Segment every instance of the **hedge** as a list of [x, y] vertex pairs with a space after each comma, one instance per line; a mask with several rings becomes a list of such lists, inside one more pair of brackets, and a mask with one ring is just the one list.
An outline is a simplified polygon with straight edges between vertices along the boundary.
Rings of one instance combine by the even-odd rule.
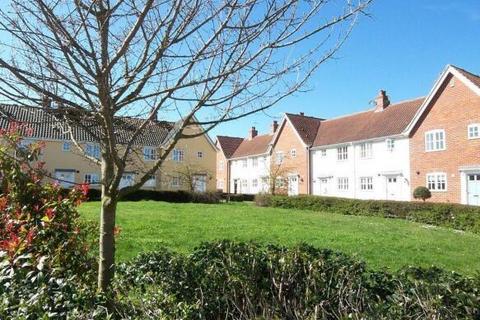
[[480, 207], [471, 206], [456, 204], [395, 201], [366, 200], [313, 196], [309, 195], [291, 196], [269, 195], [264, 194], [256, 196], [255, 203], [259, 206], [264, 206], [289, 209], [301, 209], [328, 212], [333, 212], [346, 215], [371, 216], [378, 216], [382, 217], [404, 219], [437, 226], [448, 227], [460, 230], [469, 231], [476, 233], [480, 233]]
[[290, 248], [279, 246], [222, 241], [203, 244], [188, 255], [173, 252], [167, 249], [141, 254], [133, 260], [119, 266], [115, 285], [125, 299], [116, 307], [122, 318], [191, 319], [386, 319], [480, 319], [480, 277], [469, 278], [434, 267], [426, 268], [407, 267], [395, 272], [369, 270], [363, 262], [342, 253], [326, 249], [319, 249], [303, 244]]

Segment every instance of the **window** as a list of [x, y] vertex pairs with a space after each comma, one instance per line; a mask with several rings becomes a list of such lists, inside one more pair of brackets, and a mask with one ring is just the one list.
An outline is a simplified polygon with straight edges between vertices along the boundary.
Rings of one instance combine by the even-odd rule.
[[373, 153], [372, 148], [372, 143], [362, 143], [360, 147], [360, 157], [363, 159], [367, 159], [372, 158]]
[[87, 144], [85, 148], [86, 155], [97, 159], [100, 159], [100, 146], [97, 144]]
[[291, 149], [290, 154], [292, 158], [295, 158], [297, 154], [296, 153], [296, 149]]
[[153, 147], [145, 147], [143, 148], [143, 152], [144, 160], [147, 161], [151, 161], [156, 160], [156, 149]]
[[327, 153], [327, 150], [326, 149], [322, 149], [320, 152], [322, 157], [326, 157]]
[[348, 182], [348, 177], [339, 177], [337, 180], [338, 186], [338, 190], [348, 190], [349, 187]]
[[395, 140], [393, 139], [387, 139], [386, 141], [386, 145], [387, 151], [392, 152], [394, 150], [395, 146]]
[[219, 161], [219, 166], [218, 167], [219, 171], [223, 171], [224, 165], [224, 161], [222, 160]]
[[276, 155], [275, 163], [278, 165], [282, 164], [284, 159], [284, 153], [282, 152], [277, 152]]
[[181, 180], [180, 177], [172, 177], [171, 182], [171, 186], [174, 187], [180, 187], [182, 183], [181, 184]]
[[444, 130], [433, 130], [425, 133], [425, 150], [428, 151], [434, 151], [445, 150], [445, 134]]
[[197, 154], [197, 158], [203, 158], [203, 154], [204, 155], [202, 151], [198, 151]]
[[241, 184], [242, 192], [246, 192], [248, 187], [248, 181], [246, 179], [242, 179], [241, 182]]
[[258, 157], [254, 157], [253, 159], [252, 157], [252, 167], [258, 167]]
[[148, 180], [144, 183], [144, 187], [155, 187], [156, 185], [156, 179], [155, 175], [151, 175]]
[[426, 177], [427, 186], [429, 190], [434, 191], [446, 191], [447, 189], [447, 178], [446, 173], [440, 173], [436, 172], [438, 173], [428, 173]]
[[364, 191], [368, 191], [373, 190], [373, 178], [371, 177], [361, 177], [360, 180], [360, 189]]
[[345, 146], [337, 148], [337, 159], [340, 161], [347, 160], [348, 158], [348, 146]]
[[283, 188], [284, 186], [284, 178], [280, 177], [277, 177], [275, 181], [275, 184], [276, 188]]
[[472, 124], [468, 126], [468, 139], [476, 139], [480, 138], [480, 124]]
[[99, 182], [99, 174], [95, 173], [86, 173], [84, 177], [84, 183], [91, 184], [98, 184]]
[[248, 167], [248, 163], [247, 159], [243, 159], [242, 162], [242, 166], [243, 168], [247, 168]]
[[174, 149], [173, 152], [172, 157], [173, 161], [180, 162], [182, 162], [184, 159], [184, 151], [180, 149]]
[[71, 143], [69, 142], [63, 142], [62, 147], [62, 151], [65, 152], [69, 152], [71, 149]]
[[258, 180], [257, 179], [253, 179], [252, 182], [252, 186], [253, 188], [257, 188], [258, 186]]
[[222, 180], [218, 180], [217, 183], [217, 189], [219, 189], [223, 190], [224, 186], [224, 181]]
[[28, 139], [24, 139], [22, 140], [21, 140], [18, 146], [18, 148], [24, 151], [28, 151], [27, 150], [29, 147], [33, 142], [33, 141]]

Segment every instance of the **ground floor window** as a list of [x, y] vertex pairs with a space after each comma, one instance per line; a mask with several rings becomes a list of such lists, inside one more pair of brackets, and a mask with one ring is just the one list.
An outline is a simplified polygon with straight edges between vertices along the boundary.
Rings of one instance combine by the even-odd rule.
[[435, 172], [437, 173], [431, 173], [427, 174], [426, 178], [427, 188], [432, 191], [446, 191], [447, 189], [447, 178], [446, 173], [441, 173]]
[[368, 191], [373, 190], [373, 177], [361, 177], [360, 180], [360, 189], [363, 191]]
[[258, 186], [258, 179], [253, 179], [252, 182], [252, 186], [253, 188], [257, 188]]
[[88, 184], [97, 184], [99, 181], [99, 174], [95, 173], [86, 173], [84, 177], [84, 182]]
[[348, 177], [339, 177], [337, 181], [338, 186], [338, 190], [345, 191], [343, 190], [348, 190], [349, 186], [348, 179]]
[[156, 185], [156, 179], [155, 175], [151, 175], [147, 181], [145, 182], [144, 187], [155, 187]]

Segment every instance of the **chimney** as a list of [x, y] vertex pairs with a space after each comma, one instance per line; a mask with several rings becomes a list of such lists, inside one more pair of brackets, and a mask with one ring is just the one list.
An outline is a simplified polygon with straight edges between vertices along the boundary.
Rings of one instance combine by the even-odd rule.
[[277, 131], [278, 127], [278, 123], [275, 119], [272, 123], [271, 128], [271, 133], [273, 134]]
[[375, 99], [375, 103], [376, 107], [375, 108], [375, 112], [380, 112], [386, 109], [390, 104], [390, 102], [385, 90], [380, 90], [379, 94], [378, 95]]
[[46, 108], [51, 108], [51, 104], [52, 102], [50, 98], [46, 96], [43, 96], [42, 99], [42, 107], [48, 109]]
[[258, 132], [254, 126], [253, 125], [249, 131], [249, 140], [251, 140], [255, 137], [257, 136]]
[[304, 116], [304, 112], [300, 112], [299, 114], [300, 116]]

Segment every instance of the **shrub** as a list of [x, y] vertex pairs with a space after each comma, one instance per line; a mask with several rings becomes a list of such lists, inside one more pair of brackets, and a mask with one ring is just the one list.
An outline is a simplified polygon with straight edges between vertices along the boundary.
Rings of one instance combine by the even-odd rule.
[[267, 207], [271, 205], [270, 200], [270, 196], [267, 194], [262, 194], [264, 193], [255, 195], [254, 200], [256, 206], [263, 207]]
[[251, 194], [240, 194], [224, 193], [223, 195], [222, 193], [222, 198], [228, 201], [235, 202], [254, 201], [254, 199], [255, 195]]
[[478, 233], [480, 233], [480, 207], [456, 204], [389, 201], [348, 199], [342, 198], [312, 196], [282, 196], [262, 195], [261, 202], [259, 198], [260, 205], [289, 209], [300, 209], [329, 212], [333, 212], [346, 215], [375, 216], [404, 219], [422, 223], [453, 228]]
[[278, 246], [263, 246], [253, 243], [242, 243], [227, 241], [203, 244], [187, 256], [164, 249], [156, 252], [142, 254], [137, 258], [119, 267], [117, 285], [125, 295], [124, 304], [119, 308], [122, 318], [160, 318], [175, 319], [179, 318], [198, 319], [422, 319], [474, 319], [480, 316], [480, 305], [479, 278], [469, 278], [436, 268], [406, 268], [394, 273], [369, 270], [364, 263], [339, 252], [316, 248], [303, 244], [290, 248]]
[[180, 190], [178, 191], [166, 191], [144, 190], [137, 190], [133, 192], [126, 195], [121, 198], [121, 201], [138, 201], [145, 200], [162, 201], [176, 203], [219, 203], [221, 198], [220, 198], [219, 194], [212, 192], [208, 192], [200, 193]]
[[429, 189], [423, 186], [418, 186], [420, 187], [416, 187], [413, 193], [413, 197], [416, 199], [420, 199], [423, 201], [432, 197], [431, 193]]

